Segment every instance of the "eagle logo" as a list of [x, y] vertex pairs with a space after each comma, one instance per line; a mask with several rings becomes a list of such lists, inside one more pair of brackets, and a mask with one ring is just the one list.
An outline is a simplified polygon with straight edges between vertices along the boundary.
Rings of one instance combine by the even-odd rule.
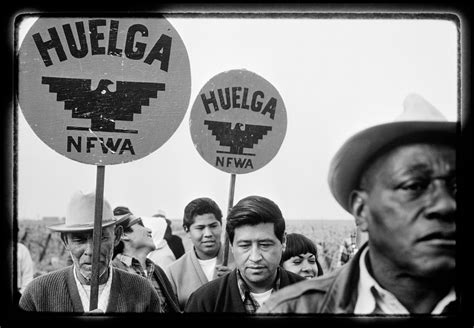
[[233, 129], [230, 122], [213, 121], [205, 120], [204, 123], [216, 138], [220, 145], [230, 147], [229, 152], [217, 150], [217, 153], [223, 153], [241, 155], [255, 156], [255, 154], [247, 153], [243, 152], [244, 148], [251, 148], [259, 142], [268, 132], [272, 130], [271, 126], [254, 125], [250, 124], [236, 123]]
[[115, 124], [116, 120], [125, 121], [133, 121], [133, 114], [141, 114], [141, 107], [149, 105], [149, 98], [157, 98], [157, 92], [165, 90], [165, 83], [159, 83], [138, 82], [116, 81], [116, 91], [112, 92], [107, 87], [114, 83], [107, 79], [101, 79], [98, 84], [96, 90], [91, 90], [91, 79], [68, 78], [50, 77], [42, 76], [42, 84], [49, 85], [49, 92], [57, 94], [57, 101], [64, 101], [64, 110], [72, 110], [72, 118], [91, 119], [91, 128], [85, 127], [67, 126], [67, 130], [88, 130], [106, 132], [119, 132], [124, 133], [137, 134], [138, 130], [129, 130], [115, 129]]

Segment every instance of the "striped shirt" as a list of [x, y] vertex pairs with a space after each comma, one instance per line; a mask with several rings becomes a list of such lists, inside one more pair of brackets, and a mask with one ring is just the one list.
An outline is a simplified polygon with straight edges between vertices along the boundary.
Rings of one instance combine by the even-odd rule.
[[118, 259], [126, 266], [129, 272], [138, 274], [148, 279], [156, 291], [159, 297], [162, 311], [166, 313], [169, 312], [169, 306], [167, 302], [164, 294], [160, 287], [158, 282], [154, 274], [155, 269], [155, 265], [148, 257], [145, 261], [146, 267], [145, 271], [140, 263], [137, 259], [127, 255], [123, 254], [117, 254], [116, 257]]

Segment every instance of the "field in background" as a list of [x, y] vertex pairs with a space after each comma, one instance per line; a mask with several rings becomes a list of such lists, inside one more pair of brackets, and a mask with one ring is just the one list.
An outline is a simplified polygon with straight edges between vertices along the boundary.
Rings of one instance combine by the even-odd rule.
[[[323, 268], [326, 273], [331, 271], [337, 266], [340, 255], [340, 248], [343, 244], [345, 239], [349, 239], [356, 229], [354, 221], [350, 220], [287, 220], [287, 233], [300, 233], [306, 236], [315, 242], [318, 246], [319, 252], [319, 260]], [[18, 223], [18, 240], [27, 246], [31, 253], [35, 265], [36, 275], [38, 275], [66, 266], [68, 262], [69, 255], [66, 251], [61, 241], [58, 233], [53, 233], [46, 227], [51, 224], [41, 220], [20, 220]], [[181, 226], [182, 220], [172, 220], [172, 229], [174, 234], [181, 237], [186, 250], [190, 249], [191, 243], [189, 239], [185, 234]]]

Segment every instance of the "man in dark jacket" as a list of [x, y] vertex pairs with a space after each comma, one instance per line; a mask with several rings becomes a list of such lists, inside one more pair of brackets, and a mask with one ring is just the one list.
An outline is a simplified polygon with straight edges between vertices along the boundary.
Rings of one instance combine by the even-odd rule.
[[221, 312], [254, 313], [270, 296], [273, 292], [296, 282], [304, 280], [305, 279], [278, 266], [285, 246], [285, 221], [279, 208], [274, 202], [266, 198], [258, 196], [250, 196], [238, 202], [232, 209], [228, 216], [226, 228], [235, 262], [236, 268], [228, 274], [202, 286], [191, 295], [185, 307], [185, 312]]
[[383, 124], [363, 130], [348, 140], [336, 154], [331, 163], [329, 173], [329, 185], [334, 196], [341, 206], [355, 217], [358, 227], [368, 234], [368, 240], [348, 263], [329, 275], [291, 286], [272, 297], [260, 311], [275, 313], [345, 313], [365, 315], [376, 314], [432, 314], [453, 313], [451, 309], [456, 308], [456, 296], [454, 288], [455, 271], [456, 223], [456, 155], [455, 150], [456, 128], [455, 122], [447, 122], [438, 111], [421, 97], [414, 95], [405, 100], [405, 111], [396, 122]]
[[179, 308], [178, 302], [171, 285], [163, 269], [146, 257], [150, 252], [155, 249], [155, 245], [151, 235], [151, 230], [143, 225], [142, 220], [134, 215], [127, 207], [120, 206], [114, 209], [114, 215], [118, 218], [117, 225], [123, 227], [123, 233], [120, 241], [114, 250], [114, 258], [112, 262], [113, 266], [118, 268], [141, 276], [148, 279], [156, 291], [160, 299], [161, 306], [163, 313], [174, 312], [181, 312]]

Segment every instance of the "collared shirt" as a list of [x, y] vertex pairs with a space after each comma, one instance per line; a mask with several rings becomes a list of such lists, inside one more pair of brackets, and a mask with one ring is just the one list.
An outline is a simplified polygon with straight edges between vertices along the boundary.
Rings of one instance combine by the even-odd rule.
[[[237, 270], [237, 282], [239, 289], [240, 294], [243, 302], [246, 313], [254, 313], [259, 309], [260, 305], [255, 299], [250, 291], [250, 289], [247, 284], [242, 277], [239, 270]], [[277, 276], [273, 285], [272, 293], [276, 291], [280, 288], [280, 267], [277, 270]]]
[[[359, 269], [360, 267], [360, 275], [358, 285], [358, 296], [353, 314], [386, 314], [407, 315], [411, 313], [404, 307], [394, 295], [380, 286], [370, 274], [366, 265], [366, 258], [368, 250], [368, 246], [360, 256]], [[454, 286], [444, 298], [440, 300], [431, 313], [432, 314], [441, 314], [441, 313], [447, 305], [456, 299], [454, 288]]]
[[156, 278], [154, 274], [155, 265], [148, 257], [145, 261], [146, 267], [145, 271], [140, 263], [137, 259], [122, 253], [115, 256], [126, 266], [128, 271], [139, 275], [148, 279], [156, 291], [158, 295], [160, 300], [161, 306], [163, 312], [169, 312], [170, 308]]
[[[112, 280], [113, 271], [110, 265], [108, 269], [109, 273], [108, 279], [105, 284], [99, 285], [99, 291], [98, 304], [97, 308], [101, 310], [105, 313], [108, 305]], [[90, 299], [91, 285], [83, 285], [79, 280], [75, 268], [73, 268], [74, 272], [74, 276], [79, 293], [83, 307], [85, 312], [89, 311], [90, 303]]]

